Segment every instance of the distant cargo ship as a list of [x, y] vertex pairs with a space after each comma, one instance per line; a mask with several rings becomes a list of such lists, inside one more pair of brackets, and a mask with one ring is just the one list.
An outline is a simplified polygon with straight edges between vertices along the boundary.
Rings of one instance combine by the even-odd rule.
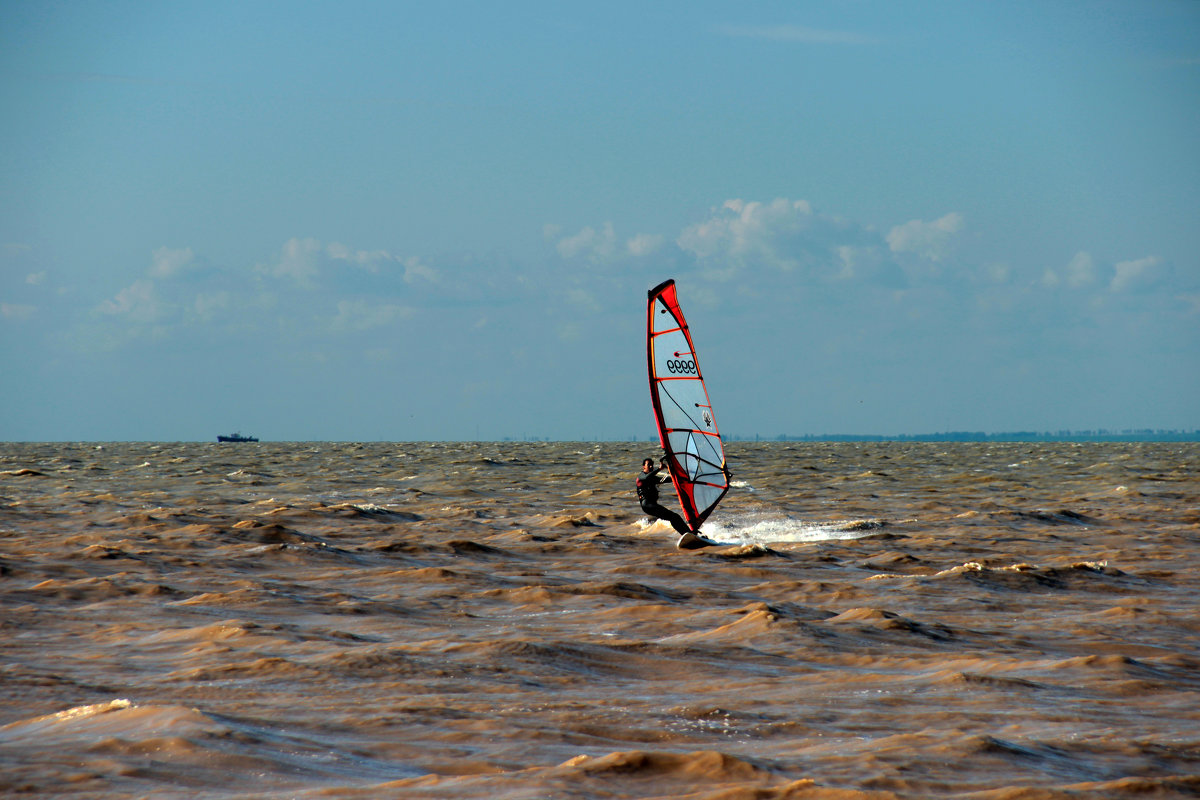
[[258, 438], [251, 436], [244, 436], [239, 433], [228, 435], [219, 435], [217, 438], [219, 442], [259, 442]]

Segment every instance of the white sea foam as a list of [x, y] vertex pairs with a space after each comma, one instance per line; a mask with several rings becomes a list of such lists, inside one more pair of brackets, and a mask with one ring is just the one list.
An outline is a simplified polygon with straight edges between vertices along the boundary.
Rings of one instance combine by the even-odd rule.
[[705, 537], [722, 544], [764, 544], [858, 539], [876, 532], [883, 524], [875, 520], [857, 520], [821, 525], [814, 525], [795, 518], [761, 514], [742, 514], [738, 515], [721, 515], [705, 523], [701, 532]]
[[[815, 525], [792, 517], [764, 514], [742, 514], [730, 515], [718, 514], [715, 518], [711, 518], [702, 526], [701, 535], [719, 544], [727, 545], [793, 543], [859, 539], [877, 533], [884, 523], [878, 520], [848, 520], [829, 524]], [[664, 521], [643, 517], [635, 522], [642, 533], [673, 533], [670, 524]]]

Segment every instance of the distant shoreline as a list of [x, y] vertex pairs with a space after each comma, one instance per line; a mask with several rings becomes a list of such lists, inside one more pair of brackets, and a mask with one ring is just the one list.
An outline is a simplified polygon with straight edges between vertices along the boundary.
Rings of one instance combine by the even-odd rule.
[[1046, 432], [1021, 431], [992, 433], [972, 431], [959, 431], [919, 434], [876, 435], [870, 434], [812, 434], [796, 435], [782, 434], [768, 437], [756, 435], [752, 436], [737, 435], [725, 437], [727, 441], [786, 441], [809, 442], [1193, 442], [1200, 441], [1200, 430], [1187, 431], [1173, 430], [1125, 430], [1117, 431], [1100, 429], [1093, 430]]

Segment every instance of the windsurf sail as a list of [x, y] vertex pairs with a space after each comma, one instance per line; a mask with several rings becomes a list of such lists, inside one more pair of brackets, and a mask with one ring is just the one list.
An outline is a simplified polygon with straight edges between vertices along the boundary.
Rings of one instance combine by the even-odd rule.
[[670, 474], [686, 520], [694, 530], [711, 514], [728, 490], [730, 474], [727, 467], [722, 443], [687, 323], [678, 304], [674, 280], [668, 280], [648, 291], [647, 320], [647, 354], [650, 391], [661, 444], [666, 453]]

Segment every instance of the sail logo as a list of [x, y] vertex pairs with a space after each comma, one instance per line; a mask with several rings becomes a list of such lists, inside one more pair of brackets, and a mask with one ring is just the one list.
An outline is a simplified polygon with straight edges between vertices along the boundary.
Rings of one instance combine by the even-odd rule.
[[673, 374], [696, 374], [697, 371], [694, 360], [676, 359], [670, 359], [666, 361], [667, 370]]
[[709, 411], [705, 410], [702, 415], [703, 420], [706, 427], [711, 428], [713, 423], [711, 415]]

